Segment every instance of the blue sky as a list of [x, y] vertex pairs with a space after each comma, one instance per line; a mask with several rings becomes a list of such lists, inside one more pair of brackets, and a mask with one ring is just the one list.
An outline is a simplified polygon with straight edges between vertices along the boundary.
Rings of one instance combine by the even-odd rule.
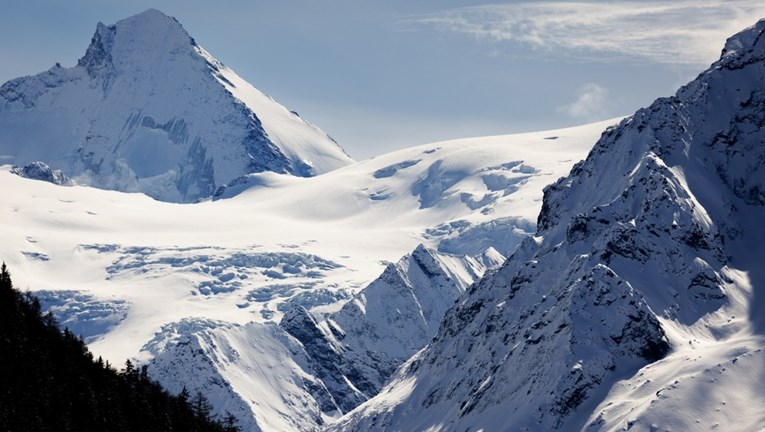
[[153, 6], [178, 19], [199, 44], [254, 85], [331, 134], [357, 160], [400, 148], [445, 139], [558, 128], [629, 114], [658, 97], [669, 95], [715, 60], [728, 36], [765, 16], [765, 8], [756, 1], [582, 1], [576, 2], [516, 1], [490, 5], [474, 1], [440, 0], [403, 1], [333, 0], [280, 1], [234, 0], [215, 2], [192, 0], [123, 1], [107, 0], [14, 0], [4, 5], [0, 21], [0, 82], [49, 69], [55, 62], [71, 67], [84, 52], [99, 21], [109, 24]]

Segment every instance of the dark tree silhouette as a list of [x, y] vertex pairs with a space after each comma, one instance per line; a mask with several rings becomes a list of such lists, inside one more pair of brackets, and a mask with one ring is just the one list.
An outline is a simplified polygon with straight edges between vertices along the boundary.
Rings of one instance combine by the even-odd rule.
[[229, 432], [238, 430], [234, 418], [225, 420], [225, 424], [210, 418], [210, 402], [200, 393], [191, 402], [187, 390], [176, 396], [171, 395], [150, 379], [146, 367], [137, 368], [128, 360], [123, 370], [118, 372], [100, 357], [96, 361], [82, 340], [67, 329], [61, 331], [52, 314], [43, 314], [38, 300], [29, 293], [23, 294], [14, 289], [8, 269], [4, 262], [0, 268], [0, 431], [52, 432], [57, 431], [147, 431]]

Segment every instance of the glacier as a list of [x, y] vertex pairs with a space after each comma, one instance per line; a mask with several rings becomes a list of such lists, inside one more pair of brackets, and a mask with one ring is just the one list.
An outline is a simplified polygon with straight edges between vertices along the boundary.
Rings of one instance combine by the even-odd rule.
[[[433, 143], [396, 151], [309, 178], [269, 172], [251, 174], [216, 199], [193, 204], [160, 202], [138, 193], [124, 193], [77, 185], [65, 187], [12, 175], [9, 165], [0, 170], [3, 191], [0, 255], [13, 269], [16, 286], [40, 292], [59, 319], [88, 339], [91, 350], [118, 365], [126, 358], [149, 367], [150, 373], [172, 391], [204, 391], [220, 415], [236, 414], [245, 430], [319, 430], [376, 394], [399, 364], [423, 347], [438, 330], [440, 318], [470, 283], [495, 268], [531, 233], [541, 205], [542, 187], [560, 177], [589, 151], [593, 142], [613, 120], [569, 129]], [[435, 169], [449, 174], [452, 185], [427, 186]], [[421, 206], [424, 189], [431, 205]], [[318, 336], [312, 346], [305, 335]], [[398, 307], [381, 307], [393, 301]], [[336, 366], [325, 358], [339, 359]]]

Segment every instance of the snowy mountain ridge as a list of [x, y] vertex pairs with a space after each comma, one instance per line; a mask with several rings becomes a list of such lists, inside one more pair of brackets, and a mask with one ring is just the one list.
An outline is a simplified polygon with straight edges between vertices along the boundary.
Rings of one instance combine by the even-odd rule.
[[573, 167], [569, 175], [546, 188], [535, 236], [527, 239], [499, 270], [475, 284], [446, 315], [434, 341], [405, 364], [381, 393], [329, 427], [332, 431], [395, 430], [758, 430], [765, 426], [762, 391], [765, 375], [762, 262], [765, 252], [763, 183], [765, 88], [765, 21], [729, 38], [720, 60], [671, 97], [661, 99], [605, 132], [586, 159]]
[[[304, 308], [294, 308], [280, 321], [280, 327], [300, 341], [317, 363], [317, 367], [330, 371], [329, 376], [343, 388], [347, 382], [349, 388], [338, 391], [334, 390], [337, 386], [327, 385], [341, 412], [347, 412], [377, 393], [397, 367], [427, 344], [436, 333], [442, 317], [469, 284], [490, 269], [483, 267], [468, 269], [475, 261], [470, 258], [461, 259], [435, 252], [420, 245], [411, 253], [406, 255], [395, 264], [389, 264], [380, 276], [349, 300], [337, 312], [314, 316]], [[503, 258], [499, 257], [493, 264], [498, 266]]]
[[353, 161], [326, 133], [306, 122], [256, 89], [210, 55], [194, 41], [177, 21], [153, 8], [109, 26], [99, 23], [86, 53], [73, 68], [54, 67], [38, 75], [11, 80], [0, 87], [0, 154], [21, 166], [40, 160], [82, 184], [129, 192], [143, 192], [159, 200], [175, 202], [192, 202], [211, 197], [219, 188], [249, 173], [268, 171], [303, 176], [318, 175], [349, 164]]
[[[362, 290], [337, 312], [327, 314], [313, 313], [302, 306], [296, 306], [287, 311], [278, 326], [274, 322], [237, 324], [201, 319], [186, 319], [166, 325], [142, 349], [143, 354], [152, 354], [148, 372], [172, 391], [179, 392], [184, 386], [192, 392], [201, 391], [215, 401], [215, 410], [221, 415], [228, 411], [236, 414], [245, 430], [316, 430], [376, 394], [396, 367], [425, 345], [437, 330], [416, 321], [416, 316], [427, 316], [436, 323], [470, 280], [462, 280], [448, 271], [459, 268], [456, 260], [420, 246], [395, 264], [390, 264], [382, 275]], [[373, 298], [369, 301], [369, 314], [360, 314], [355, 302]], [[189, 380], [189, 371], [193, 371], [194, 380]]]

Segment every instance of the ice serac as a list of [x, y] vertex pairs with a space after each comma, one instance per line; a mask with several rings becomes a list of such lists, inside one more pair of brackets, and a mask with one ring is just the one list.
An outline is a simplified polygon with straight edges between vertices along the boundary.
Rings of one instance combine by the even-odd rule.
[[[765, 374], [754, 370], [763, 363], [763, 283], [765, 191], [765, 20], [729, 39], [720, 59], [672, 97], [660, 99], [605, 132], [585, 160], [575, 165], [569, 175], [546, 188], [535, 237], [527, 239], [498, 271], [474, 284], [456, 306], [448, 312], [434, 342], [407, 362], [380, 394], [331, 426], [330, 430], [693, 430], [697, 429], [750, 430], [762, 428], [765, 415], [761, 403]], [[753, 400], [736, 405], [743, 395]]]
[[213, 57], [196, 43], [176, 20], [153, 8], [109, 26], [99, 23], [90, 45], [75, 67], [65, 68], [58, 65], [38, 75], [14, 79], [0, 87], [0, 155], [10, 156], [11, 162], [22, 166], [40, 160], [82, 184], [121, 191], [142, 192], [162, 201], [191, 202], [212, 196], [218, 189], [248, 174], [267, 171], [303, 176], [317, 175], [351, 163], [351, 158], [325, 133], [302, 119], [256, 89]]

